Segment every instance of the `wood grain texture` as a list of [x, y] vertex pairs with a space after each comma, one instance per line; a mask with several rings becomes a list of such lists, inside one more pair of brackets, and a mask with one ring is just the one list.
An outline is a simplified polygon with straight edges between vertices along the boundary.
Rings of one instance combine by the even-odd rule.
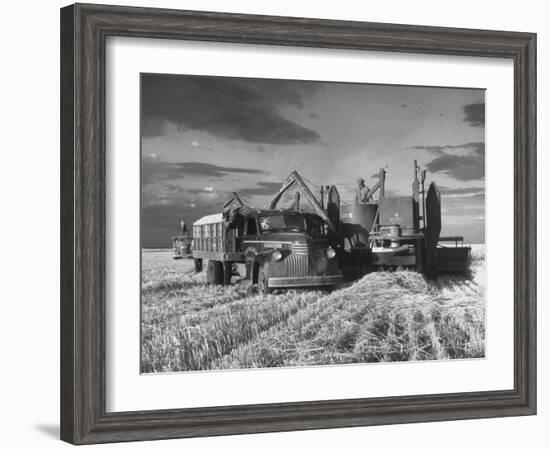
[[[78, 4], [61, 9], [61, 436], [63, 440], [77, 444], [249, 433], [525, 415], [536, 413], [536, 53], [536, 34], [524, 33], [261, 16]], [[514, 60], [515, 142], [514, 200], [515, 214], [514, 257], [514, 346], [514, 390], [501, 391], [236, 406], [105, 413], [105, 61], [106, 36], [122, 36], [348, 49], [510, 58]]]
[[74, 112], [74, 50], [74, 22], [71, 14], [72, 8], [67, 8], [61, 12], [61, 53], [62, 57], [60, 74], [60, 92], [62, 92], [60, 104], [61, 122], [60, 137], [61, 143], [60, 166], [61, 170], [60, 191], [60, 230], [61, 234], [60, 245], [60, 270], [61, 274], [60, 283], [61, 300], [60, 315], [61, 348], [60, 359], [62, 376], [60, 388], [61, 402], [61, 423], [65, 423], [61, 428], [61, 437], [67, 441], [74, 441], [73, 425], [69, 425], [75, 414], [74, 400], [75, 396], [74, 365], [73, 323], [75, 318], [73, 293], [74, 283], [73, 271], [74, 267], [74, 187], [73, 183], [74, 149], [74, 126], [73, 122]]

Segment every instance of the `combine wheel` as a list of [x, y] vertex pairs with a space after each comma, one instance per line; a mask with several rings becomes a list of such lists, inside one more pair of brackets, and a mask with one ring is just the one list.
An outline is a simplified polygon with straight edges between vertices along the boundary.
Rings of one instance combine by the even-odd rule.
[[211, 285], [223, 285], [224, 278], [223, 271], [223, 266], [222, 262], [211, 260], [209, 259], [207, 269], [207, 283]]

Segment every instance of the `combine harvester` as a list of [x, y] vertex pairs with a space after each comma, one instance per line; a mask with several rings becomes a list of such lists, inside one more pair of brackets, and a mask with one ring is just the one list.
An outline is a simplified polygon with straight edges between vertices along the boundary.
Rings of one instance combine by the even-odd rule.
[[[426, 172], [420, 171], [415, 160], [411, 196], [385, 196], [385, 169], [380, 170], [378, 183], [374, 186], [366, 202], [341, 206], [339, 193], [334, 185], [321, 187], [319, 201], [296, 171], [291, 173], [267, 208], [261, 209], [246, 206], [236, 193], [223, 207], [223, 213], [203, 217], [193, 224], [193, 255], [196, 270], [200, 272], [204, 258], [208, 260], [207, 279], [210, 284], [228, 285], [236, 271], [236, 264], [242, 264], [246, 269], [246, 277], [264, 293], [281, 288], [322, 287], [328, 288], [353, 281], [372, 271], [398, 268], [413, 269], [432, 277], [443, 274], [468, 272], [471, 248], [463, 245], [463, 237], [441, 237], [441, 198], [435, 183], [431, 183], [426, 194], [424, 187]], [[279, 206], [282, 197], [292, 187], [296, 190], [293, 204], [286, 209]], [[303, 196], [315, 212], [305, 212], [299, 205]], [[440, 242], [454, 242], [454, 246], [441, 246]], [[378, 191], [378, 200], [372, 199]]]
[[[442, 224], [441, 217], [441, 198], [439, 190], [434, 182], [430, 183], [427, 193], [425, 189], [426, 170], [420, 171], [415, 159], [411, 196], [386, 196], [385, 191], [385, 170], [381, 169], [378, 175], [379, 181], [373, 188], [367, 203], [358, 203], [341, 206], [342, 234], [346, 240], [347, 229], [354, 229], [363, 234], [362, 240], [367, 239], [369, 251], [368, 257], [369, 271], [379, 268], [396, 268], [400, 267], [414, 269], [430, 277], [435, 277], [441, 274], [455, 274], [466, 273], [469, 269], [471, 247], [463, 245], [463, 236], [440, 237]], [[379, 200], [373, 200], [372, 196], [379, 190]], [[450, 246], [442, 246], [442, 242], [455, 244]], [[354, 249], [353, 240], [349, 244]]]

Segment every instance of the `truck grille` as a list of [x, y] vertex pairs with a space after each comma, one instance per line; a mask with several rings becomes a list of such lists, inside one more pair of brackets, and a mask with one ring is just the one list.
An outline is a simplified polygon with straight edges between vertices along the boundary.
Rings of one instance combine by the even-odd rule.
[[303, 244], [293, 243], [292, 246], [292, 253], [296, 255], [304, 256], [308, 256], [312, 253], [314, 248], [313, 245], [305, 243]]
[[309, 258], [301, 255], [291, 254], [285, 258], [286, 264], [287, 264], [288, 274], [289, 277], [298, 277], [307, 276], [308, 272]]

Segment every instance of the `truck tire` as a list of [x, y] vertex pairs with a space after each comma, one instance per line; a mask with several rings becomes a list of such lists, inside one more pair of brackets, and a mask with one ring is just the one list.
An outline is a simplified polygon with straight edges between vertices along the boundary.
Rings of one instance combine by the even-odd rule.
[[268, 280], [267, 267], [265, 264], [260, 267], [258, 275], [258, 284], [260, 292], [265, 295], [269, 294], [273, 292], [273, 288], [268, 287]]
[[223, 266], [222, 262], [211, 260], [209, 259], [207, 269], [207, 283], [211, 285], [223, 285]]
[[231, 280], [233, 268], [233, 266], [232, 262], [223, 262], [223, 285], [231, 285]]
[[202, 271], [203, 265], [203, 261], [204, 260], [196, 258], [198, 259], [194, 259], [194, 265], [195, 273], [199, 273]]

